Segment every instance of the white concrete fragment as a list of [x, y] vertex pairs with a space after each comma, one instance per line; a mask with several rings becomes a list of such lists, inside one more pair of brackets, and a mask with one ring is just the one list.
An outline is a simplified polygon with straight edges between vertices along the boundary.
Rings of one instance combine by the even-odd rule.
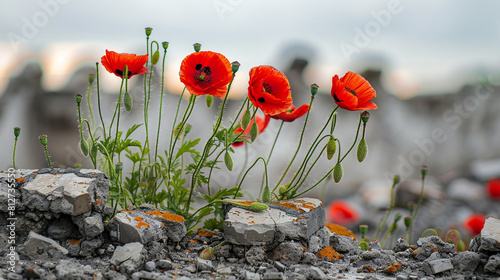
[[490, 238], [500, 243], [500, 219], [490, 216], [485, 221], [483, 228], [481, 232], [481, 237], [486, 238]]
[[51, 239], [31, 231], [28, 236], [27, 240], [25, 243], [25, 250], [28, 257], [33, 260], [38, 259], [59, 259], [64, 257], [68, 254], [68, 250], [60, 245], [55, 241]]
[[431, 275], [454, 269], [450, 259], [438, 259], [436, 260], [429, 261], [423, 263], [423, 269], [426, 274]]

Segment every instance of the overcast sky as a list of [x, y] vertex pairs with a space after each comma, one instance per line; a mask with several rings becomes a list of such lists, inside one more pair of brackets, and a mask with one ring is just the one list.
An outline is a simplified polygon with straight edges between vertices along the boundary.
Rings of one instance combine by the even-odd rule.
[[386, 80], [393, 89], [404, 93], [441, 91], [455, 88], [468, 79], [471, 72], [484, 71], [497, 71], [500, 60], [500, 2], [491, 0], [476, 2], [463, 0], [429, 1], [390, 0], [386, 1], [362, 0], [355, 1], [237, 0], [145, 1], [87, 1], [65, 0], [17, 1], [0, 0], [2, 7], [0, 11], [0, 79], [4, 79], [19, 62], [16, 58], [45, 56], [45, 60], [82, 60], [98, 61], [106, 48], [122, 52], [140, 52], [145, 49], [144, 27], [153, 26], [152, 40], [170, 42], [169, 59], [172, 69], [178, 69], [181, 59], [192, 51], [192, 43], [201, 42], [204, 49], [223, 53], [230, 61], [239, 60], [245, 72], [255, 65], [268, 64], [283, 68], [290, 53], [299, 53], [312, 59], [311, 74], [326, 86], [333, 75], [357, 69], [359, 62], [367, 59], [373, 63], [387, 64]]

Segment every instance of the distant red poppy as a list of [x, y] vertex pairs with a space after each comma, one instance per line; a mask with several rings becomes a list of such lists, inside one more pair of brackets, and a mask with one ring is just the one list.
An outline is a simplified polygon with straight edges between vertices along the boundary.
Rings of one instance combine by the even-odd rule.
[[500, 178], [493, 178], [488, 181], [486, 185], [486, 191], [489, 197], [493, 200], [500, 200]]
[[102, 56], [101, 63], [105, 68], [108, 72], [112, 73], [121, 78], [123, 78], [123, 71], [126, 64], [128, 68], [127, 78], [129, 79], [135, 75], [142, 75], [146, 73], [147, 69], [144, 65], [148, 60], [148, 55], [140, 55], [124, 53], [118, 53], [111, 51], [106, 50], [106, 55]]
[[195, 52], [185, 57], [181, 64], [179, 75], [180, 75], [180, 79], [190, 93], [198, 96], [206, 94], [221, 98], [224, 98], [227, 92], [227, 85], [231, 82], [233, 74], [231, 64], [227, 58], [221, 54], [209, 51], [198, 51], [200, 52]]
[[463, 223], [463, 227], [468, 230], [471, 234], [475, 236], [475, 235], [480, 234], [485, 222], [486, 217], [482, 214], [480, 213], [476, 213], [471, 215], [466, 219], [465, 219]]
[[356, 223], [359, 219], [359, 215], [357, 211], [347, 203], [341, 200], [337, 200], [329, 204], [327, 214], [328, 212], [328, 218], [330, 222], [342, 225], [350, 225]]
[[296, 119], [299, 118], [305, 114], [306, 114], [309, 109], [309, 104], [304, 104], [300, 106], [300, 107], [296, 109], [294, 105], [292, 104], [290, 108], [284, 112], [278, 114], [270, 117], [281, 120], [287, 122], [292, 122]]
[[250, 69], [250, 77], [248, 91], [250, 101], [264, 112], [264, 114], [273, 116], [288, 110], [292, 104], [292, 100], [290, 86], [288, 80], [285, 75], [273, 67], [271, 66], [258, 66]]
[[339, 81], [338, 75], [335, 75], [332, 79], [332, 85], [331, 94], [337, 105], [346, 110], [370, 110], [377, 109], [377, 105], [369, 101], [375, 97], [376, 97], [376, 92], [367, 80], [364, 79], [361, 75], [351, 72], [347, 72]]
[[[258, 130], [259, 134], [263, 132], [269, 123], [271, 117], [267, 115], [263, 118], [257, 115], [255, 117]], [[250, 139], [250, 129], [254, 121], [252, 118], [248, 126], [245, 130], [242, 135], [243, 136], [248, 139]], [[240, 125], [234, 132], [235, 135], [240, 134], [243, 130]], [[232, 146], [240, 146], [244, 144], [244, 141], [240, 141], [232, 143]]]

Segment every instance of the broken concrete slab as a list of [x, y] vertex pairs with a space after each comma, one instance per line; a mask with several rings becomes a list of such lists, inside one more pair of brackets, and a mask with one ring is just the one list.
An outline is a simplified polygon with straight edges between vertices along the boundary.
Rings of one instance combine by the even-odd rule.
[[[224, 229], [224, 236], [227, 241], [234, 244], [243, 245], [268, 245], [277, 241], [278, 237], [281, 239], [302, 240], [306, 241], [315, 233], [324, 226], [325, 220], [325, 214], [323, 204], [318, 199], [303, 198], [271, 203], [267, 203], [269, 209], [263, 211], [257, 212], [228, 203], [224, 205], [225, 212]], [[251, 201], [243, 201], [233, 200], [233, 202], [242, 203], [251, 203]]]
[[138, 242], [133, 242], [127, 244], [123, 246], [118, 246], [115, 250], [110, 260], [111, 264], [120, 267], [120, 272], [122, 269], [124, 273], [130, 274], [136, 271], [143, 265], [144, 259], [146, 254], [144, 250], [144, 245]]
[[495, 274], [500, 275], [500, 255], [496, 254], [498, 255], [494, 255], [490, 256], [484, 268], [485, 271], [490, 273], [494, 273]]
[[422, 267], [424, 271], [427, 275], [432, 275], [440, 273], [446, 271], [451, 270], [454, 268], [452, 264], [450, 259], [435, 259], [437, 260], [425, 261], [423, 262]]
[[483, 228], [481, 232], [481, 241], [479, 249], [481, 251], [485, 251], [496, 252], [500, 251], [500, 219], [490, 216], [485, 221]]
[[68, 254], [68, 250], [60, 245], [52, 239], [43, 236], [34, 232], [30, 232], [26, 241], [24, 244], [26, 254], [31, 260], [42, 259], [59, 259], [64, 258]]

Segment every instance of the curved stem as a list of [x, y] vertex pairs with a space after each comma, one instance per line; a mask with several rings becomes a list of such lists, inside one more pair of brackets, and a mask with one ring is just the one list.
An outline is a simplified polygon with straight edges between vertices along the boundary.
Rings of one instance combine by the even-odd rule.
[[154, 159], [155, 163], [157, 161], [157, 157], [159, 141], [160, 131], [162, 116], [162, 108], [164, 93], [164, 80], [165, 64], [165, 60], [167, 51], [165, 48], [164, 53], [164, 54], [162, 62], [162, 71], [161, 90], [160, 92], [161, 96], [160, 101], [159, 116], [157, 132], [157, 135], [155, 149], [155, 157]]
[[233, 195], [233, 199], [235, 199], [238, 193], [245, 178], [249, 172], [256, 164], [259, 160], [262, 160], [264, 165], [264, 169], [266, 180], [266, 184], [268, 184], [268, 180], [267, 165], [265, 159], [262, 157], [258, 157], [254, 162], [246, 171], [239, 184], [236, 192], [234, 196]]
[[378, 237], [383, 227], [385, 227], [386, 222], [392, 211], [392, 210], [394, 203], [394, 188], [396, 184], [396, 182], [393, 182], [393, 183], [390, 190], [390, 202], [388, 211], [384, 219], [377, 229], [374, 239], [378, 240]]
[[[360, 117], [357, 129], [355, 138], [352, 145], [351, 146], [344, 156], [339, 161], [339, 163], [343, 161], [345, 158], [351, 151], [354, 147], [357, 141], [359, 134], [359, 132], [362, 120], [360, 114]], [[340, 151], [339, 154], [340, 156]]]
[[[271, 149], [267, 158], [267, 163], [269, 163], [270, 159], [274, 149], [275, 145], [276, 144], [285, 121], [282, 121], [279, 128], [274, 140], [273, 144], [272, 145]], [[261, 182], [261, 184], [258, 197], [261, 197], [261, 195], [264, 185], [264, 174], [263, 174]]]
[[89, 109], [89, 113], [91, 117], [92, 122], [92, 126], [93, 128], [95, 124], [94, 122], [94, 118], [91, 104], [90, 99], [91, 88], [92, 84], [89, 83], [89, 87], [87, 97], [87, 104]]
[[101, 107], [100, 88], [99, 83], [100, 85], [99, 72], [99, 66], [98, 68], [99, 63], [96, 63], [96, 79], [97, 87], [98, 105], [98, 110], [102, 126], [102, 128], [105, 141], [107, 137], [106, 134], [106, 127], [104, 123], [104, 119], [103, 119]]

